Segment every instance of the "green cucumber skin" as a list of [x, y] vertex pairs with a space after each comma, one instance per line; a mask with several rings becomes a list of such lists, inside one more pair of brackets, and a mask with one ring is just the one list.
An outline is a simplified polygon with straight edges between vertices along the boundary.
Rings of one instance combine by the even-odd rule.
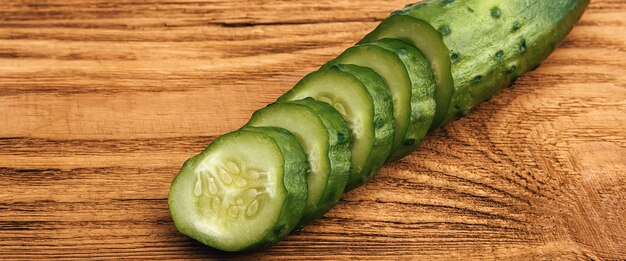
[[[406, 70], [405, 74], [411, 85], [409, 89], [410, 94], [407, 98], [409, 102], [409, 112], [406, 117], [407, 125], [405, 130], [394, 129], [395, 132], [403, 131], [402, 136], [396, 141], [398, 132], [394, 138], [394, 144], [387, 162], [401, 158], [413, 152], [419, 145], [425, 136], [431, 124], [434, 117], [436, 104], [434, 98], [436, 87], [433, 74], [429, 63], [420, 51], [411, 45], [395, 39], [381, 39], [381, 40], [369, 43], [360, 44], [350, 48], [333, 60], [325, 64], [322, 68], [327, 68], [335, 64], [350, 63], [348, 57], [374, 51], [387, 53], [396, 59], [403, 65]], [[368, 67], [362, 64], [356, 64], [362, 66]]]
[[[368, 43], [388, 38], [401, 40], [413, 45], [425, 55], [429, 62], [433, 74], [435, 78], [437, 87], [435, 93], [436, 109], [435, 116], [431, 124], [430, 131], [443, 125], [453, 95], [454, 89], [453, 79], [450, 68], [450, 64], [449, 51], [443, 40], [441, 34], [427, 22], [407, 15], [397, 14], [395, 11], [392, 15], [379, 24], [376, 29], [364, 37], [358, 44]], [[419, 31], [419, 37], [415, 37], [410, 31]], [[403, 25], [398, 28], [398, 24]]]
[[[374, 53], [378, 55], [384, 55], [388, 57], [393, 57], [398, 60], [400, 60], [394, 52], [373, 44], [367, 43], [354, 46], [348, 49], [334, 59], [328, 62], [321, 67], [321, 69], [326, 69], [338, 64], [353, 64], [359, 66], [365, 67], [375, 70], [366, 63], [373, 63], [372, 59], [365, 62], [355, 62], [350, 58], [361, 55], [366, 55]], [[393, 104], [394, 108], [394, 135], [390, 157], [393, 157], [394, 153], [399, 150], [405, 140], [409, 126], [411, 126], [413, 122], [409, 122], [415, 117], [411, 116], [410, 106], [406, 106], [404, 109], [408, 110], [405, 117], [398, 119], [405, 122], [405, 127], [398, 124], [397, 120], [400, 116], [395, 113], [400, 108], [395, 108], [396, 104]], [[410, 102], [410, 94], [396, 94], [396, 97], [403, 96], [404, 100], [408, 105]], [[390, 91], [392, 95], [392, 99], [396, 99], [393, 95], [393, 91], [390, 87]], [[388, 79], [384, 79], [389, 87], [389, 83]], [[406, 92], [412, 92], [409, 87]], [[406, 78], [410, 78], [407, 73]], [[401, 104], [399, 101], [397, 105]]]
[[341, 114], [329, 104], [315, 100], [311, 98], [290, 102], [308, 107], [318, 114], [323, 123], [327, 127], [329, 138], [329, 154], [331, 175], [336, 177], [328, 181], [325, 194], [321, 198], [316, 210], [312, 215], [303, 218], [299, 225], [305, 225], [311, 222], [315, 219], [321, 217], [339, 201], [346, 187], [350, 173], [351, 167], [351, 137], [349, 128], [347, 123]]
[[411, 92], [411, 114], [410, 125], [405, 136], [406, 137], [403, 146], [392, 152], [387, 162], [397, 160], [413, 152], [421, 143], [427, 134], [434, 119], [436, 112], [435, 92], [437, 87], [435, 81], [429, 62], [419, 50], [411, 45], [395, 39], [384, 39], [371, 43], [394, 52], [398, 55], [407, 68], [412, 85]]
[[[249, 126], [272, 126], [265, 123], [259, 124], [264, 117], [276, 117], [272, 112], [280, 111], [286, 113], [292, 112], [296, 110], [301, 111], [305, 111], [309, 114], [313, 114], [321, 122], [328, 138], [328, 144], [326, 157], [328, 161], [328, 176], [324, 190], [319, 199], [313, 205], [309, 206], [302, 218], [299, 226], [303, 226], [322, 216], [335, 205], [343, 193], [347, 183], [351, 168], [351, 139], [350, 130], [347, 123], [341, 114], [330, 105], [326, 103], [318, 101], [312, 98], [306, 98], [301, 100], [282, 102], [272, 104], [254, 113], [250, 120], [246, 125]], [[304, 122], [298, 122], [296, 119], [289, 122], [293, 124], [304, 124]], [[301, 141], [309, 137], [300, 137]], [[286, 129], [285, 125], [281, 125]]]
[[321, 70], [311, 73], [303, 78], [296, 86], [282, 96], [278, 98], [277, 102], [281, 102], [290, 101], [293, 96], [297, 93], [300, 86], [308, 84], [309, 81], [321, 75], [332, 74], [341, 74], [351, 78], [367, 90], [372, 106], [374, 118], [373, 130], [374, 136], [374, 143], [365, 165], [362, 169], [357, 170], [353, 165], [346, 189], [348, 191], [357, 187], [363, 183], [371, 179], [382, 166], [390, 153], [394, 135], [393, 110], [393, 104], [390, 92], [384, 80], [375, 72], [371, 69], [359, 66], [347, 64], [337, 64]]
[[362, 82], [371, 94], [372, 97], [379, 97], [372, 99], [374, 106], [374, 115], [379, 116], [374, 119], [375, 132], [375, 142], [367, 164], [356, 179], [351, 177], [346, 188], [347, 191], [351, 190], [372, 179], [383, 165], [390, 154], [394, 135], [393, 110], [393, 104], [390, 92], [384, 80], [375, 72], [371, 69], [354, 65], [338, 64], [331, 67], [350, 74]]
[[472, 108], [491, 97], [500, 90], [510, 85], [523, 74], [538, 67], [566, 36], [580, 18], [590, 1], [587, 0], [509, 0], [505, 2], [494, 0], [459, 0], [455, 1], [443, 0], [431, 0], [411, 5], [394, 13], [407, 15], [426, 21], [439, 30], [450, 53], [455, 89], [445, 122], [457, 119], [469, 113]]
[[279, 147], [283, 155], [284, 161], [284, 175], [283, 179], [287, 195], [279, 218], [273, 229], [268, 232], [267, 236], [260, 240], [257, 244], [241, 249], [245, 251], [266, 248], [276, 243], [287, 236], [299, 223], [305, 210], [308, 191], [306, 176], [309, 170], [307, 157], [303, 149], [295, 137], [289, 132], [281, 128], [267, 127], [244, 127], [239, 131], [248, 131], [257, 132], [271, 137]]

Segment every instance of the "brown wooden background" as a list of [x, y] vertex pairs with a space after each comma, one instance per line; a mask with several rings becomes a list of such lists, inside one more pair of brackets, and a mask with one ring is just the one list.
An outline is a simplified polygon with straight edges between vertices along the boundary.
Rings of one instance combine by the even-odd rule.
[[385, 168], [373, 182], [345, 195], [342, 201], [322, 219], [264, 252], [229, 255], [200, 245], [176, 232], [168, 212], [166, 199], [170, 183], [184, 160], [200, 151], [218, 135], [241, 127], [253, 111], [272, 101], [304, 76], [360, 39], [390, 12], [407, 3], [400, 0], [147, 0], [125, 1], [97, 0], [0, 0], [0, 259], [29, 258], [207, 258], [434, 259], [525, 259], [548, 258], [577, 259], [626, 259], [626, 2], [622, 0], [594, 0], [578, 27], [542, 67], [480, 107], [468, 117], [435, 132], [415, 154]]

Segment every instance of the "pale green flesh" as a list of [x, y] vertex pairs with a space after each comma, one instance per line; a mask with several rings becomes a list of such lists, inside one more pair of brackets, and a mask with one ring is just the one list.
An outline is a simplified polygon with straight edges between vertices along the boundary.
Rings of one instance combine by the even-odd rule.
[[272, 229], [280, 215], [286, 195], [283, 182], [283, 156], [278, 146], [271, 139], [256, 133], [245, 132], [235, 135], [223, 135], [218, 142], [211, 145], [202, 153], [189, 160], [182, 169], [172, 185], [169, 197], [169, 204], [172, 215], [179, 230], [203, 243], [224, 250], [238, 250], [237, 247], [254, 245]]
[[323, 68], [336, 64], [352, 64], [370, 68], [380, 75], [386, 82], [390, 90], [393, 101], [394, 119], [394, 135], [392, 149], [392, 153], [402, 146], [409, 123], [410, 119], [411, 83], [403, 63], [399, 59], [397, 55], [378, 46], [367, 44], [355, 46], [349, 49], [332, 61], [326, 64]]
[[448, 50], [444, 43], [440, 34], [425, 22], [415, 18], [403, 15], [392, 15], [381, 23], [373, 32], [369, 34], [362, 40], [358, 43], [367, 43], [386, 38], [391, 38], [398, 39], [413, 45], [422, 52], [429, 61], [437, 84], [437, 89], [435, 95], [437, 109], [430, 130], [440, 126], [444, 119], [449, 109], [449, 105], [454, 91], [454, 85], [451, 73], [451, 64]]
[[344, 116], [352, 132], [353, 139], [352, 154], [352, 159], [353, 171], [351, 175], [360, 175], [366, 164], [372, 149], [375, 139], [373, 130], [374, 114], [371, 98], [366, 89], [353, 79], [340, 74], [326, 72], [323, 76], [311, 78], [310, 80], [305, 79], [295, 88], [279, 99], [289, 101], [303, 99], [309, 97], [330, 104], [339, 112]]
[[328, 132], [319, 117], [310, 110], [301, 105], [289, 104], [274, 104], [255, 113], [247, 125], [250, 126], [269, 126], [282, 128], [287, 130], [295, 136], [307, 155], [311, 172], [307, 175], [308, 187], [308, 194], [306, 211], [305, 216], [314, 211], [324, 192], [329, 178], [330, 170], [328, 153], [329, 143]]

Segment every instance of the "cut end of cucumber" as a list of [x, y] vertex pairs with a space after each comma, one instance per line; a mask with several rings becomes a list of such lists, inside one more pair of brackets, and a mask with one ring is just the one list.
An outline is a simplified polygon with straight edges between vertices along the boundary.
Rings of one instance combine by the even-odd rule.
[[[288, 193], [284, 180], [285, 170], [285, 162], [278, 143], [266, 135], [249, 131], [238, 131], [223, 136], [214, 141], [206, 150], [188, 161], [172, 184], [168, 201], [173, 219], [178, 229], [183, 233], [207, 245], [226, 251], [235, 251], [253, 248], [260, 244], [271, 244], [280, 237], [272, 230], [279, 224]], [[306, 181], [302, 180], [303, 185], [306, 186]]]
[[[258, 218], [259, 214], [263, 214], [266, 202], [275, 198], [276, 190], [276, 182], [268, 173], [278, 171], [270, 166], [246, 166], [242, 165], [232, 158], [222, 158], [218, 155], [214, 158], [208, 158], [202, 161], [199, 167], [193, 172], [197, 175], [193, 178], [193, 195], [196, 201], [196, 206], [201, 216], [211, 221], [212, 225], [220, 231], [232, 229], [242, 225], [238, 223]], [[223, 219], [214, 218], [215, 214], [223, 214]]]

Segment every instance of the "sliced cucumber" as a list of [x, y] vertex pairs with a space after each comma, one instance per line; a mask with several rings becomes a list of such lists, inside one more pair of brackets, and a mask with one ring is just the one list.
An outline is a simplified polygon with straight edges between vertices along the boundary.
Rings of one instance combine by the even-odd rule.
[[467, 114], [476, 105], [490, 98], [498, 91], [511, 84], [524, 73], [537, 67], [556, 47], [571, 30], [589, 4], [589, 0], [546, 0], [542, 1], [516, 0], [468, 0], [462, 1], [430, 0], [406, 7], [397, 13], [426, 21], [441, 32], [445, 45], [449, 48], [452, 65], [451, 71], [455, 85], [455, 91], [446, 120], [452, 120]]
[[[319, 71], [309, 74], [275, 104], [256, 113], [248, 126], [218, 138], [201, 153], [187, 161], [172, 184], [168, 198], [170, 212], [179, 231], [211, 247], [228, 251], [247, 250], [269, 246], [284, 237], [300, 223], [320, 215], [338, 200], [349, 171], [346, 189], [351, 189], [372, 178], [390, 154], [391, 147], [400, 150], [388, 158], [399, 157], [417, 145], [426, 131], [467, 113], [470, 109], [542, 62], [563, 39], [579, 19], [590, 0], [426, 0], [395, 12], [353, 48]], [[398, 145], [399, 140], [407, 141], [415, 138], [415, 143], [408, 147]]]
[[307, 155], [311, 172], [307, 175], [308, 187], [308, 198], [301, 225], [306, 224], [315, 219], [322, 216], [335, 205], [340, 198], [345, 188], [350, 174], [351, 158], [350, 143], [350, 131], [346, 122], [341, 114], [328, 104], [309, 98], [302, 100], [272, 104], [254, 113], [247, 126], [268, 126], [284, 128], [292, 133], [303, 147]]
[[353, 64], [373, 69], [384, 78], [391, 92], [393, 100], [395, 132], [391, 155], [389, 156], [388, 161], [398, 159], [412, 152], [420, 143], [430, 128], [435, 112], [435, 104], [434, 97], [436, 87], [429, 64], [420, 51], [411, 45], [395, 39], [384, 39], [371, 43], [357, 45], [347, 50], [335, 59], [323, 66], [325, 68], [337, 64]]
[[354, 65], [335, 65], [310, 74], [305, 77], [291, 90], [279, 98], [278, 102], [296, 100], [311, 97], [331, 105], [345, 117], [352, 133], [353, 142], [352, 151], [352, 170], [346, 189], [350, 190], [371, 179], [384, 163], [390, 152], [393, 139], [393, 112], [390, 92], [383, 79], [371, 69]]
[[454, 91], [454, 85], [450, 67], [451, 67], [449, 51], [443, 41], [441, 34], [434, 29], [431, 25], [419, 19], [405, 15], [396, 15], [394, 14], [386, 19], [372, 32], [363, 38], [359, 43], [367, 43], [386, 38], [393, 38], [401, 40], [413, 45], [419, 49], [428, 60], [432, 69], [436, 81], [437, 87], [435, 94], [436, 108], [436, 113], [431, 125], [431, 130], [441, 125], [448, 111], [450, 102]]
[[187, 161], [172, 184], [168, 198], [169, 208], [176, 227], [182, 233], [211, 247], [227, 251], [235, 251], [252, 249], [269, 246], [287, 235], [297, 224], [302, 216], [307, 196], [306, 174], [308, 170], [306, 156], [295, 138], [287, 131], [276, 128], [253, 128], [249, 127], [219, 137], [202, 152]]

